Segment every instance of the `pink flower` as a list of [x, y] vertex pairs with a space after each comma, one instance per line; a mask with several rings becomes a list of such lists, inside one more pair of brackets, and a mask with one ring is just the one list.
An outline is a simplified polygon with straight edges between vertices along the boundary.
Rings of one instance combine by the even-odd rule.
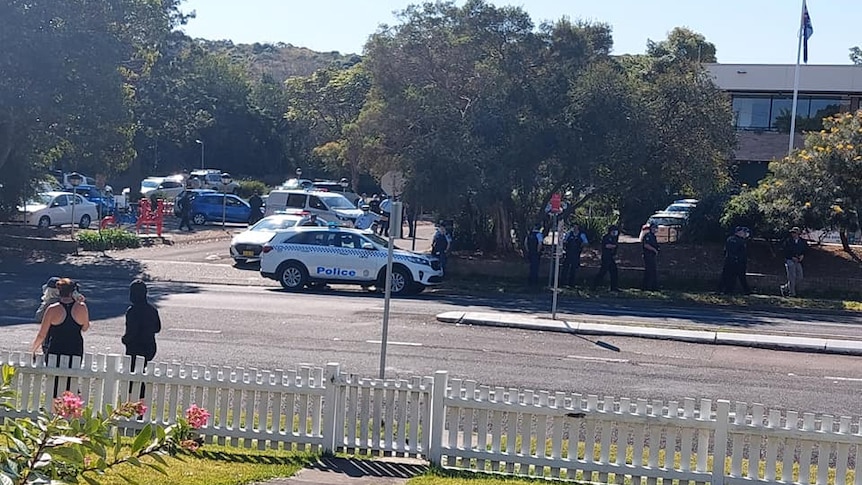
[[54, 412], [66, 419], [76, 419], [82, 417], [83, 405], [83, 400], [77, 395], [69, 391], [65, 391], [62, 396], [55, 399], [53, 404]]
[[186, 418], [190, 427], [193, 429], [197, 429], [201, 428], [207, 424], [210, 414], [206, 409], [199, 407], [195, 404], [192, 404], [190, 408], [186, 410]]
[[198, 450], [200, 446], [199, 443], [194, 440], [185, 440], [179, 443], [182, 448], [192, 452], [194, 452]]
[[143, 400], [140, 400], [136, 402], [126, 402], [122, 404], [115, 412], [119, 415], [128, 418], [135, 416], [139, 416], [143, 415], [146, 411], [148, 409]]

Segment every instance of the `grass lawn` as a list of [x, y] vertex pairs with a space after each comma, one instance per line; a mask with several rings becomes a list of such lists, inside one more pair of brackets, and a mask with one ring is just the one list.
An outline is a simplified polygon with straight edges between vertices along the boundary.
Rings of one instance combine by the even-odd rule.
[[533, 479], [513, 477], [467, 472], [451, 472], [443, 470], [432, 470], [421, 476], [410, 479], [406, 484], [411, 485], [493, 485], [508, 484], [512, 485], [521, 484], [536, 484], [540, 483], [547, 484], [555, 482], [545, 479]]
[[[616, 293], [601, 289], [579, 287], [574, 289], [562, 288], [560, 294], [562, 298], [589, 300], [598, 302], [623, 300], [671, 303], [682, 305], [704, 305], [733, 307], [803, 309], [816, 310], [853, 311], [862, 312], [862, 301], [834, 298], [788, 298], [775, 295], [726, 295], [703, 291], [664, 290], [655, 292], [644, 291], [632, 288], [625, 288]], [[550, 295], [551, 290], [547, 288], [538, 290], [525, 286], [521, 281], [501, 278], [491, 279], [453, 278], [447, 281], [439, 291], [476, 294], [491, 294], [495, 295], [506, 294], [516, 295], [545, 294]]]
[[[291, 476], [308, 463], [316, 458], [314, 454], [272, 450], [257, 450], [227, 447], [208, 444], [194, 455], [186, 454], [176, 458], [165, 457], [167, 476], [146, 467], [136, 467], [129, 465], [120, 465], [102, 477], [90, 475], [104, 485], [124, 485], [128, 483], [123, 477], [127, 477], [134, 483], [153, 485], [240, 485], [273, 478]], [[142, 461], [154, 462], [151, 458], [146, 458]]]

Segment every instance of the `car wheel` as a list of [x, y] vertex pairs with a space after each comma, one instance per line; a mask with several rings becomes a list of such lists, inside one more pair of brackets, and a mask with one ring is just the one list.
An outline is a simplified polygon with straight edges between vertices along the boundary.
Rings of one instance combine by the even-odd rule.
[[207, 221], [206, 216], [202, 213], [196, 213], [192, 218], [192, 222], [196, 225], [204, 225]]
[[51, 223], [50, 218], [47, 216], [41, 216], [39, 220], [37, 226], [42, 229], [44, 229], [50, 227]]
[[403, 295], [409, 293], [413, 283], [410, 273], [402, 267], [393, 267], [392, 271], [390, 291], [392, 295]]
[[81, 217], [80, 221], [79, 226], [82, 229], [87, 229], [90, 225], [91, 221], [91, 217], [86, 214]]
[[279, 282], [284, 289], [291, 291], [297, 291], [302, 289], [305, 285], [308, 279], [307, 270], [298, 262], [292, 261], [290, 262], [284, 263], [279, 267], [278, 278]]

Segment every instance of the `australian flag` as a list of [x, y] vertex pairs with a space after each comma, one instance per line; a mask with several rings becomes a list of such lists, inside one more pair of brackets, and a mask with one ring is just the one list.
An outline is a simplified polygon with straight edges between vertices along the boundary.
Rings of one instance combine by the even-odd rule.
[[808, 40], [813, 35], [814, 31], [810, 16], [807, 7], [807, 3], [803, 0], [803, 9], [801, 23], [801, 34], [803, 37], [803, 60], [807, 65], [808, 57]]

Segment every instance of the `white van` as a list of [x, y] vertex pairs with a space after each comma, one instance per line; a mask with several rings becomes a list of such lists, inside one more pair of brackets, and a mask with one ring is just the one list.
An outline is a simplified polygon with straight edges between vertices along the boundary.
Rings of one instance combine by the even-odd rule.
[[339, 193], [320, 191], [308, 191], [300, 190], [273, 190], [266, 199], [265, 216], [273, 215], [278, 212], [290, 209], [307, 211], [329, 221], [341, 221], [353, 224], [357, 217], [363, 213], [358, 209], [348, 199]]

